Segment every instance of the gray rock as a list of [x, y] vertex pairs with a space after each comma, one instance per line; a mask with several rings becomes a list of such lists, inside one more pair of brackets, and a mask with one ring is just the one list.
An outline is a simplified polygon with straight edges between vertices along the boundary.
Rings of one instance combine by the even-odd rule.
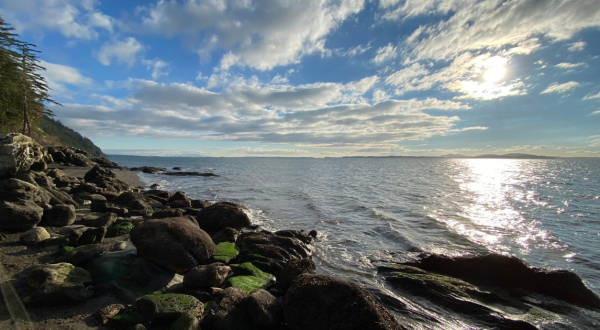
[[116, 178], [116, 175], [112, 172], [97, 165], [96, 164], [93, 168], [84, 175], [84, 179], [86, 182], [90, 182], [97, 178], [102, 176], [107, 177]]
[[216, 263], [213, 264], [196, 266], [184, 275], [183, 284], [188, 288], [196, 288], [217, 287], [221, 286], [231, 271], [231, 267]]
[[112, 247], [111, 250], [114, 251], [121, 251], [126, 249], [127, 247], [127, 242], [115, 242]]
[[30, 201], [24, 201], [15, 203], [4, 201], [0, 202], [0, 226], [0, 231], [19, 232], [23, 232], [34, 228], [42, 220], [43, 209], [37, 205]]
[[152, 213], [152, 218], [155, 219], [169, 218], [178, 217], [182, 217], [185, 213], [185, 211], [181, 209], [175, 208], [169, 208], [156, 212]]
[[24, 233], [20, 236], [20, 242], [25, 245], [35, 245], [45, 240], [50, 238], [50, 234], [47, 232], [45, 228], [41, 227], [37, 227], [30, 230]]
[[76, 218], [76, 213], [74, 205], [66, 205], [55, 205], [49, 210], [44, 211], [42, 219], [42, 223], [46, 226], [54, 226], [58, 227], [71, 225], [75, 222]]
[[44, 148], [32, 139], [29, 137], [19, 133], [12, 133], [10, 134], [0, 134], [0, 178], [4, 178], [13, 177], [19, 173], [29, 171], [31, 166], [38, 162], [43, 162], [45, 155]]
[[25, 298], [25, 303], [30, 306], [54, 306], [84, 302], [93, 296], [93, 292], [85, 289], [91, 281], [90, 273], [83, 269], [79, 268], [67, 263], [59, 263], [34, 266], [26, 277], [28, 285], [34, 289], [29, 297]]
[[251, 292], [247, 302], [247, 306], [249, 314], [251, 317], [254, 325], [256, 329], [273, 330], [279, 329], [281, 324], [283, 321], [283, 308], [276, 298], [268, 292], [262, 289], [258, 289]]
[[117, 214], [115, 213], [108, 213], [98, 218], [94, 221], [91, 224], [92, 227], [107, 227], [111, 225], [116, 222], [117, 218]]
[[157, 220], [149, 220], [139, 226], [134, 228], [130, 233], [131, 241], [136, 247], [140, 256], [176, 272], [186, 272], [199, 264], [206, 263], [216, 250], [216, 247], [209, 235], [201, 229], [189, 219], [184, 217], [182, 218], [169, 218]]
[[23, 201], [27, 200], [39, 205], [49, 204], [53, 197], [44, 189], [34, 184], [13, 178], [0, 180], [0, 200], [10, 201], [11, 202]]

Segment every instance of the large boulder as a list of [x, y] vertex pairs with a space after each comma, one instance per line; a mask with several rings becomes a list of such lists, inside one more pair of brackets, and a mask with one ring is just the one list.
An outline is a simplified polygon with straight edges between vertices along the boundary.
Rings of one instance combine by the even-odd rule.
[[158, 320], [175, 320], [183, 315], [187, 313], [191, 314], [197, 317], [201, 316], [204, 309], [203, 303], [193, 296], [182, 294], [171, 293], [169, 294], [156, 294], [144, 296], [136, 301], [136, 306], [138, 310], [146, 319], [151, 321]]
[[20, 242], [25, 245], [35, 245], [45, 240], [50, 238], [50, 235], [45, 228], [41, 227], [37, 227], [30, 230], [24, 233], [20, 236]]
[[82, 267], [86, 265], [90, 261], [102, 255], [103, 251], [100, 246], [95, 244], [88, 245], [82, 246], [66, 251], [61, 255], [57, 258], [56, 263], [68, 263], [73, 265]]
[[299, 259], [288, 262], [281, 272], [279, 284], [283, 290], [287, 290], [291, 285], [295, 279], [301, 275], [308, 274], [316, 274], [316, 265], [312, 260], [307, 258], [302, 258], [304, 259]]
[[238, 288], [232, 287], [224, 290], [222, 293], [223, 298], [219, 302], [217, 309], [212, 322], [212, 330], [251, 330], [255, 328], [252, 325], [252, 319], [248, 312], [247, 305], [247, 301], [249, 297], [248, 293]]
[[285, 295], [283, 301], [284, 315], [290, 330], [302, 330], [306, 329], [319, 330], [397, 330], [402, 328], [388, 311], [366, 292], [355, 284], [329, 276], [315, 275], [302, 275], [296, 279]]
[[34, 289], [30, 296], [25, 299], [26, 303], [31, 306], [52, 306], [70, 304], [83, 302], [92, 297], [93, 292], [85, 289], [91, 281], [90, 273], [83, 269], [79, 268], [67, 263], [59, 263], [34, 266], [27, 276], [27, 284]]
[[58, 227], [71, 225], [75, 222], [76, 218], [76, 211], [74, 205], [54, 205], [52, 208], [45, 211], [42, 218], [42, 223], [46, 226], [54, 226]]
[[219, 202], [203, 209], [197, 214], [196, 218], [200, 227], [208, 231], [215, 232], [219, 231], [228, 227], [236, 229], [242, 229], [251, 225], [251, 221], [246, 208], [240, 205], [229, 202]]
[[128, 191], [120, 194], [114, 201], [118, 205], [125, 207], [130, 210], [136, 210], [145, 211], [149, 213], [153, 211], [151, 204], [153, 204], [153, 201], [147, 198], [144, 195]]
[[149, 220], [134, 229], [130, 232], [131, 241], [136, 247], [140, 256], [156, 263], [168, 269], [181, 273], [186, 272], [198, 265], [206, 263], [215, 252], [216, 247], [209, 235], [201, 229], [189, 218], [184, 217], [182, 218], [169, 218], [157, 220]]
[[217, 287], [221, 286], [231, 271], [231, 267], [218, 263], [214, 263], [207, 265], [200, 265], [193, 268], [185, 274], [183, 281], [184, 285], [188, 288], [200, 288]]
[[0, 200], [2, 200], [14, 202], [27, 200], [39, 205], [49, 204], [53, 198], [46, 190], [34, 184], [13, 178], [0, 180]]
[[30, 170], [31, 166], [37, 163], [44, 162], [46, 153], [43, 147], [29, 137], [18, 133], [13, 133], [11, 134], [0, 134], [0, 178], [6, 178], [13, 177], [22, 172], [26, 172]]
[[105, 177], [116, 178], [116, 175], [112, 172], [97, 165], [96, 165], [89, 171], [84, 175], [84, 179], [86, 182], [90, 182], [97, 178], [98, 177]]
[[265, 290], [259, 289], [251, 292], [247, 302], [247, 306], [249, 314], [251, 317], [255, 328], [265, 330], [275, 330], [280, 329], [283, 318], [283, 309], [280, 302], [271, 294]]
[[2, 201], [0, 204], [0, 231], [24, 232], [34, 228], [42, 220], [43, 209], [31, 201], [13, 202]]

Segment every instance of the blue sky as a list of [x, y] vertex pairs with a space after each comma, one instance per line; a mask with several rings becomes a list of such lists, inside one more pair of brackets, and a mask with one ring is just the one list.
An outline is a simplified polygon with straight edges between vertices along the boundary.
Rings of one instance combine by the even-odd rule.
[[600, 6], [597, 0], [510, 0], [347, 0], [123, 1], [63, 0], [0, 0], [0, 15], [17, 29], [23, 39], [37, 44], [54, 98], [64, 105], [53, 109], [59, 120], [90, 138], [107, 153], [154, 155], [259, 156], [432, 155], [459, 153], [467, 155], [517, 152], [559, 156], [600, 156]]

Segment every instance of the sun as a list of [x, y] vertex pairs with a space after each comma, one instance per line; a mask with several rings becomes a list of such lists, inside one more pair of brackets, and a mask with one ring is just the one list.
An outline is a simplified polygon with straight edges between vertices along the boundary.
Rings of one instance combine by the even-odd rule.
[[485, 71], [484, 76], [485, 81], [492, 83], [494, 83], [498, 82], [504, 78], [506, 73], [506, 67], [503, 65], [497, 64], [490, 67]]

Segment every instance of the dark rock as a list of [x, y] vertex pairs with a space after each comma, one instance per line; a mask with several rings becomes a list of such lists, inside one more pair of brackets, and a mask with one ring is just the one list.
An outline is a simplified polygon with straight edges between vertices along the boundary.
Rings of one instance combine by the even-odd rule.
[[121, 216], [128, 214], [128, 210], [125, 208], [118, 207], [117, 205], [103, 201], [92, 201], [91, 206], [90, 204], [90, 209], [92, 212], [113, 213], [114, 213]]
[[118, 179], [104, 176], [99, 176], [89, 182], [94, 184], [99, 187], [110, 191], [119, 192], [130, 190], [132, 188], [128, 184]]
[[199, 200], [191, 200], [191, 207], [196, 209], [200, 209], [208, 207], [211, 205], [212, 205], [209, 201]]
[[94, 315], [99, 319], [102, 324], [103, 325], [107, 325], [111, 319], [125, 309], [125, 306], [120, 304], [113, 304], [104, 307], [97, 311]]
[[158, 184], [153, 184], [149, 187], [152, 189], [157, 189], [161, 186]]
[[195, 316], [201, 316], [204, 308], [202, 303], [196, 298], [192, 296], [183, 294], [173, 294], [157, 294], [144, 296], [136, 301], [136, 306], [138, 310], [146, 319], [151, 321], [156, 320], [174, 320], [180, 317], [185, 313], [189, 313]]
[[149, 205], [153, 202], [141, 194], [132, 192], [123, 192], [113, 201], [119, 205], [127, 208], [131, 211], [132, 210], [143, 210], [152, 211], [152, 207]]
[[249, 297], [248, 293], [238, 288], [227, 288], [222, 293], [223, 298], [219, 302], [217, 309], [212, 321], [212, 330], [252, 330], [252, 319], [248, 312], [246, 303]]
[[93, 202], [96, 201], [107, 201], [107, 198], [105, 196], [98, 194], [89, 194], [87, 197], [87, 199]]
[[[76, 208], [78, 208], [79, 204], [73, 200], [73, 198], [68, 194], [62, 191], [46, 186], [44, 187], [43, 187], [50, 195], [56, 199], [56, 203], [54, 204], [67, 204], [72, 205]], [[52, 205], [52, 200], [51, 203]]]
[[42, 220], [43, 209], [37, 205], [30, 201], [26, 201], [14, 203], [5, 201], [1, 201], [0, 204], [0, 230], [10, 232], [23, 232], [34, 228]]
[[[259, 249], [253, 245], [272, 245], [277, 246], [284, 250], [294, 258], [308, 258], [313, 254], [308, 247], [301, 241], [295, 238], [278, 236], [266, 231], [262, 231], [260, 232], [249, 232], [241, 234], [237, 241], [237, 244], [242, 247], [242, 251], [247, 246], [246, 250], [253, 249]], [[264, 249], [264, 246], [259, 248]], [[272, 248], [268, 249], [272, 251]], [[290, 260], [290, 257], [286, 258]]]
[[168, 203], [168, 199], [153, 195], [148, 195], [148, 198], [154, 201], [163, 205], [169, 204]]
[[116, 174], [99, 166], [100, 165], [96, 165], [89, 171], [84, 175], [84, 180], [87, 182], [91, 182], [97, 178], [99, 177], [103, 177], [116, 178]]
[[51, 209], [44, 211], [41, 223], [46, 226], [53, 226], [57, 227], [66, 226], [70, 225], [74, 223], [76, 219], [76, 213], [74, 205], [54, 205]]
[[488, 254], [480, 256], [459, 257], [455, 258], [439, 255], [429, 255], [416, 262], [406, 264], [425, 270], [461, 279], [475, 284], [489, 286], [507, 288], [518, 288], [551, 296], [584, 307], [600, 309], [600, 298], [589, 289], [585, 285], [577, 275], [569, 271], [563, 270], [545, 270], [527, 266], [524, 262], [515, 257], [495, 254]]
[[310, 329], [315, 330], [375, 330], [402, 329], [390, 313], [366, 292], [355, 284], [329, 276], [313, 275], [302, 275], [296, 279], [285, 295], [283, 301], [285, 319], [288, 324], [290, 330]]
[[86, 290], [87, 285], [91, 280], [90, 273], [84, 270], [67, 263], [61, 263], [57, 264], [48, 264], [33, 267], [27, 276], [27, 284], [34, 289], [30, 296], [25, 299], [25, 303], [30, 306], [54, 306], [84, 302], [93, 296], [93, 292]]
[[95, 244], [91, 244], [78, 247], [64, 253], [56, 259], [55, 263], [66, 263], [71, 264], [75, 266], [82, 267], [86, 265], [90, 261], [102, 255], [103, 251], [101, 247]]
[[279, 284], [284, 291], [288, 289], [292, 284], [295, 279], [301, 275], [306, 274], [316, 274], [316, 264], [310, 259], [304, 258], [302, 259], [294, 260], [287, 263], [281, 272]]
[[174, 194], [167, 191], [159, 190], [149, 190], [143, 193], [148, 196], [156, 196], [167, 199], [167, 200], [171, 198], [172, 195]]
[[84, 228], [76, 229], [70, 232], [69, 237], [69, 245], [75, 247], [83, 245], [93, 244], [97, 244], [102, 243], [107, 232], [107, 227], [100, 227], [98, 228]]
[[134, 167], [129, 169], [132, 171], [139, 171], [150, 174], [154, 174], [167, 171], [167, 169], [166, 168], [152, 167], [146, 166], [142, 166], [144, 167]]
[[188, 200], [173, 200], [175, 201], [168, 202], [168, 206], [172, 208], [187, 208], [191, 207], [191, 202]]
[[47, 170], [47, 166], [48, 167], [46, 162], [42, 160], [41, 160], [32, 164], [30, 168], [31, 171], [40, 172]]
[[189, 198], [183, 192], [179, 191], [176, 192], [176, 193], [172, 195], [169, 199], [169, 202], [178, 201], [189, 201]]
[[196, 288], [217, 287], [221, 286], [231, 271], [231, 268], [222, 264], [214, 263], [213, 264], [196, 266], [186, 273], [183, 280], [184, 285], [188, 288]]
[[161, 173], [165, 175], [176, 176], [193, 176], [212, 177], [216, 177], [220, 176], [213, 173], [209, 173], [191, 172], [167, 172], [165, 173]]
[[179, 171], [184, 170], [184, 168], [182, 167], [174, 167], [171, 169]]
[[233, 228], [238, 230], [251, 225], [251, 220], [247, 213], [247, 209], [243, 206], [228, 202], [219, 202], [203, 209], [197, 216], [196, 218], [201, 228], [210, 231], [215, 232], [228, 227]]
[[313, 237], [304, 233], [300, 231], [294, 230], [281, 230], [274, 233], [275, 235], [283, 237], [289, 237], [298, 239], [303, 242], [303, 243], [308, 244], [312, 243]]
[[254, 326], [258, 329], [271, 330], [275, 330], [279, 329], [283, 320], [283, 309], [281, 305], [273, 295], [266, 291], [261, 289], [259, 289], [251, 292], [249, 297], [246, 302], [249, 314], [251, 316]]
[[171, 326], [170, 330], [197, 330], [199, 326], [200, 322], [198, 316], [189, 313], [185, 313], [176, 320]]
[[12, 202], [30, 201], [41, 206], [44, 204], [49, 204], [52, 198], [50, 194], [44, 189], [36, 184], [32, 184], [15, 178], [9, 178], [11, 179], [0, 180], [0, 200]]
[[[74, 195], [82, 193], [93, 194], [100, 194], [105, 190], [91, 183], [82, 183], [71, 189], [70, 193]], [[60, 184], [60, 181], [55, 181], [59, 187], [64, 186]]]
[[125, 222], [121, 222], [115, 223], [108, 227], [107, 228], [106, 237], [114, 237], [124, 235], [130, 233], [131, 231], [134, 227], [132, 223], [127, 221]]
[[217, 244], [221, 242], [228, 242], [235, 243], [241, 232], [233, 228], [227, 227], [214, 234], [212, 237], [215, 244]]
[[103, 167], [115, 168], [119, 168], [120, 167], [117, 163], [113, 162], [108, 159], [104, 157], [97, 157], [90, 159], [94, 162]]
[[169, 208], [159, 211], [155, 212], [152, 214], [152, 218], [155, 219], [169, 218], [178, 217], [182, 217], [185, 213], [185, 211], [181, 209], [175, 208]]
[[167, 218], [158, 220], [149, 220], [132, 230], [130, 234], [132, 243], [136, 246], [139, 255], [162, 266], [177, 272], [187, 272], [198, 264], [202, 264], [208, 261], [210, 257], [214, 254], [216, 247], [209, 235], [201, 229], [189, 219], [185, 218]]
[[113, 224], [117, 219], [117, 214], [115, 213], [108, 213], [93, 221], [91, 224], [92, 227], [107, 227]]

